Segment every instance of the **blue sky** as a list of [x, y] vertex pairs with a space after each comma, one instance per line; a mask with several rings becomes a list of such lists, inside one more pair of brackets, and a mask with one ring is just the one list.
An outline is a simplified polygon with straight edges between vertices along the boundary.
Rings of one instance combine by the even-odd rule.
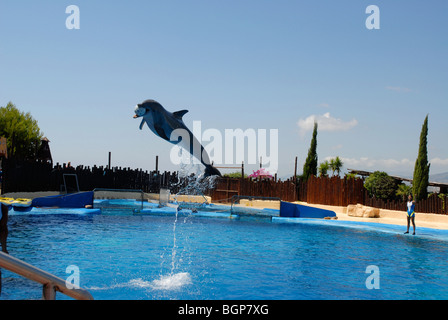
[[[294, 160], [298, 155], [300, 174], [310, 144], [312, 124], [315, 119], [319, 122], [318, 149], [319, 162], [336, 155], [343, 159], [345, 168], [386, 171], [392, 174], [412, 175], [423, 119], [429, 114], [428, 150], [432, 174], [448, 171], [447, 125], [448, 115], [448, 42], [446, 22], [448, 1], [364, 1], [233, 0], [123, 1], [7, 1], [0, 2], [0, 107], [11, 101], [20, 109], [31, 113], [49, 139], [54, 161], [61, 163], [71, 161], [73, 165], [107, 165], [108, 151], [112, 152], [112, 165], [152, 170], [157, 156], [162, 170], [178, 170], [168, 158], [172, 145], [154, 135], [148, 129], [138, 130], [139, 121], [132, 118], [134, 106], [146, 99], [156, 99], [169, 111], [189, 109], [183, 119], [189, 127], [195, 121], [202, 121], [202, 129], [279, 129], [279, 176], [291, 176], [294, 170]], [[367, 5], [376, 4], [380, 10], [380, 30], [368, 30], [365, 26]], [[80, 8], [80, 30], [66, 29], [66, 7], [73, 4]], [[249, 172], [258, 165], [246, 167]]]

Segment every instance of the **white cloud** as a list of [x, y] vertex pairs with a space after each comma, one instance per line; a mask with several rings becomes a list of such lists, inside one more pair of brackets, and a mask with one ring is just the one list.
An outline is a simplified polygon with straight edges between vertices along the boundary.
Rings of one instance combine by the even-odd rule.
[[429, 161], [431, 164], [432, 165], [448, 166], [448, 158], [446, 159], [442, 159], [437, 157], [435, 158], [434, 158]]
[[297, 124], [300, 129], [300, 133], [302, 136], [308, 131], [312, 131], [314, 127], [314, 122], [318, 122], [318, 131], [346, 131], [352, 128], [358, 124], [358, 122], [355, 118], [350, 121], [346, 122], [340, 119], [331, 117], [330, 113], [328, 112], [322, 115], [312, 115], [304, 119], [299, 119]]
[[[374, 171], [399, 172], [408, 172], [410, 175], [413, 172], [415, 164], [415, 159], [411, 160], [406, 158], [400, 159], [374, 159], [366, 157], [354, 158], [347, 158], [341, 157], [345, 168], [349, 169], [360, 170]], [[448, 167], [448, 159], [434, 158], [429, 161], [431, 168], [431, 172], [436, 172], [447, 171]]]
[[357, 169], [361, 170], [363, 169], [383, 170], [398, 170], [396, 169], [405, 170], [412, 170], [414, 166], [415, 162], [410, 160], [406, 158], [400, 160], [394, 159], [373, 159], [366, 157], [362, 157], [358, 159], [354, 158], [344, 158], [340, 157], [344, 164], [344, 167], [352, 169]]

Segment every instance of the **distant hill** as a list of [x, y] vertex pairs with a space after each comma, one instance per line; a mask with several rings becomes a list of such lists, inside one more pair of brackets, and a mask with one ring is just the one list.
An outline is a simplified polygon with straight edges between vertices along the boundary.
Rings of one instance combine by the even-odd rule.
[[429, 177], [429, 181], [432, 182], [448, 183], [448, 172], [444, 172], [446, 173], [442, 173], [431, 175]]

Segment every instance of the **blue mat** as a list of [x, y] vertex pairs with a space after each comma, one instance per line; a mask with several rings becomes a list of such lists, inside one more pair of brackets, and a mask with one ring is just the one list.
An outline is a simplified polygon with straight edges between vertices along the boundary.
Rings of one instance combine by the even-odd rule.
[[285, 202], [282, 201], [280, 208], [280, 217], [297, 218], [318, 218], [322, 219], [326, 217], [335, 217], [336, 213], [333, 211], [322, 209], [317, 208], [293, 203]]
[[32, 204], [33, 207], [48, 207], [71, 208], [85, 208], [86, 205], [93, 205], [93, 197], [94, 193], [91, 191], [87, 192], [82, 192], [70, 194], [58, 195], [53, 196], [41, 197], [33, 199]]

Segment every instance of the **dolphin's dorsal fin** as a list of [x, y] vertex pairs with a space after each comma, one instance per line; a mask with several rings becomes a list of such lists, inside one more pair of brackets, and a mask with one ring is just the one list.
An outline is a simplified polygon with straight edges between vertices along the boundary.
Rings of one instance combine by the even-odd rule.
[[145, 119], [143, 118], [139, 127], [140, 129], [141, 131], [145, 123]]
[[182, 120], [182, 117], [189, 111], [187, 110], [179, 110], [181, 111], [177, 111], [173, 113], [173, 116], [178, 119], [181, 120]]

